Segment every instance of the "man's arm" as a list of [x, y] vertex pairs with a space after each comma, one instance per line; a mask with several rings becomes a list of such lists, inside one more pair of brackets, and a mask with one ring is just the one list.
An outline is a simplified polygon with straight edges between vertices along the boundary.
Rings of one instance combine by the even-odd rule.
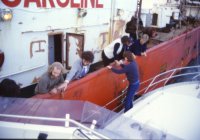
[[70, 71], [67, 75], [65, 81], [57, 88], [60, 90], [66, 91], [64, 90], [66, 90], [69, 83], [75, 75], [77, 73], [80, 63], [79, 65], [80, 61], [81, 60], [77, 60], [77, 62], [76, 60], [72, 67]]
[[[124, 67], [121, 69], [116, 69], [111, 66], [107, 66], [107, 68], [112, 70], [113, 72], [118, 74], [122, 74], [126, 73], [126, 67]], [[121, 66], [123, 65], [122, 63]]]
[[146, 51], [147, 48], [145, 43], [142, 47], [142, 50], [141, 55], [143, 56], [147, 56]]
[[49, 80], [45, 79], [45, 77], [41, 77], [41, 78], [36, 87], [35, 92], [36, 94], [40, 93], [38, 94], [43, 93], [48, 93], [49, 91], [48, 87], [47, 89], [48, 85], [48, 81]]
[[61, 90], [63, 89], [58, 88], [64, 83], [64, 78], [62, 73], [59, 77], [59, 81], [57, 85], [48, 93], [52, 94], [55, 94], [63, 91]]
[[117, 60], [117, 55], [118, 57], [117, 52], [120, 46], [120, 43], [115, 43], [113, 52], [114, 58], [114, 60]]
[[65, 81], [66, 81], [70, 82], [77, 72], [80, 64], [79, 65], [80, 61], [81, 60], [77, 60], [77, 62], [76, 60], [72, 66], [71, 70], [70, 71], [67, 75]]
[[57, 89], [62, 92], [63, 91], [65, 91], [66, 90], [68, 85], [70, 81], [66, 80], [57, 88]]

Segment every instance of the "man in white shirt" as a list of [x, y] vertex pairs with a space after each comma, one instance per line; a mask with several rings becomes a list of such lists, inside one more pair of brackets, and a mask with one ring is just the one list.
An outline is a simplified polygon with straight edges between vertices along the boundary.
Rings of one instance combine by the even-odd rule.
[[131, 45], [131, 41], [129, 37], [128, 36], [124, 36], [122, 37], [117, 39], [112, 42], [107, 46], [106, 46], [102, 52], [102, 58], [104, 66], [106, 66], [113, 62], [115, 61], [113, 60], [119, 60], [123, 58], [123, 54], [125, 47], [125, 46], [129, 46], [130, 43]]

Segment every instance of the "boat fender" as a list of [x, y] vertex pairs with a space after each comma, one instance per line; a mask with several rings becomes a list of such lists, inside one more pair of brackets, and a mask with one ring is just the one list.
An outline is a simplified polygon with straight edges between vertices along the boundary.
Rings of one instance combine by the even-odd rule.
[[0, 49], [0, 68], [3, 64], [4, 60], [4, 54]]

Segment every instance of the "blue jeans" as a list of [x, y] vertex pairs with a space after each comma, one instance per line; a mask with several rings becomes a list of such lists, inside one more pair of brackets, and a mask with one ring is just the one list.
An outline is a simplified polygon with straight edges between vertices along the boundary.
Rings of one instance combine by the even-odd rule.
[[138, 90], [139, 86], [139, 81], [136, 82], [131, 84], [130, 83], [127, 91], [127, 94], [125, 100], [124, 106], [125, 108], [124, 112], [125, 112], [132, 108], [133, 106], [133, 102], [132, 102], [134, 98], [135, 92]]

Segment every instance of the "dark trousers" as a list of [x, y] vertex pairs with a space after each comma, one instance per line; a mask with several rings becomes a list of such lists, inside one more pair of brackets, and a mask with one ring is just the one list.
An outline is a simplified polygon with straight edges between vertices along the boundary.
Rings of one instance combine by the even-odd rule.
[[124, 112], [125, 112], [132, 108], [133, 106], [133, 101], [135, 93], [138, 89], [139, 87], [139, 81], [131, 84], [130, 83], [127, 91], [127, 94], [125, 100], [124, 106], [125, 108]]

